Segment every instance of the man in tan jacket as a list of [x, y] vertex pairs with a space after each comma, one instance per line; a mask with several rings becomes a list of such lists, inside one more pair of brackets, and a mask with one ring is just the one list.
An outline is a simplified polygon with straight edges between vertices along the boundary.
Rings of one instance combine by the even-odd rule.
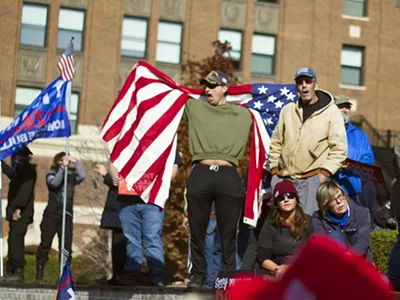
[[295, 185], [300, 197], [300, 201], [305, 212], [310, 215], [318, 208], [316, 200], [316, 193], [318, 186], [341, 167], [347, 156], [347, 142], [345, 128], [342, 117], [330, 93], [319, 89], [316, 74], [311, 68], [302, 67], [295, 73], [295, 80], [299, 97], [298, 102], [288, 104], [281, 110], [279, 120], [271, 139], [269, 162], [273, 177], [271, 183], [272, 188], [284, 178], [291, 179]]

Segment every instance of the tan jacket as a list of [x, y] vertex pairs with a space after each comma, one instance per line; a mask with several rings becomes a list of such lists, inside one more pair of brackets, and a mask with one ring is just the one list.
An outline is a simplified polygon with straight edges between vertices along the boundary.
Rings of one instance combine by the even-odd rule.
[[306, 178], [320, 172], [328, 176], [334, 174], [341, 166], [347, 156], [347, 143], [346, 132], [344, 122], [339, 110], [334, 103], [332, 95], [325, 91], [319, 90], [320, 96], [328, 96], [331, 100], [329, 104], [321, 109], [315, 112], [303, 123], [303, 109], [296, 103], [291, 103], [285, 106], [281, 111], [278, 124], [272, 135], [269, 160], [272, 173], [293, 178]]

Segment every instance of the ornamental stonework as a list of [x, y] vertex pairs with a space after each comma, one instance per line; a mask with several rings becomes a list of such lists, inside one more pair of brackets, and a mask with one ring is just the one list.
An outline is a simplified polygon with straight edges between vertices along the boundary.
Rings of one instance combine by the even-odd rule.
[[278, 6], [262, 5], [256, 5], [254, 12], [255, 13], [254, 20], [254, 30], [255, 32], [271, 34], [277, 34], [278, 30], [279, 12]]
[[150, 17], [151, 11], [151, 1], [149, 0], [125, 0], [124, 3], [124, 13], [127, 15], [137, 16], [146, 17]]
[[160, 5], [160, 19], [173, 21], [184, 22], [185, 20], [186, 5], [186, 1], [184, 0], [161, 0]]
[[221, 11], [221, 27], [224, 28], [243, 30], [245, 29], [246, 15], [246, 3], [243, 1], [223, 1]]
[[45, 74], [47, 54], [45, 51], [32, 50], [26, 49], [21, 48], [19, 52], [18, 63], [18, 81], [23, 81], [32, 83], [36, 83], [42, 86], [45, 82]]

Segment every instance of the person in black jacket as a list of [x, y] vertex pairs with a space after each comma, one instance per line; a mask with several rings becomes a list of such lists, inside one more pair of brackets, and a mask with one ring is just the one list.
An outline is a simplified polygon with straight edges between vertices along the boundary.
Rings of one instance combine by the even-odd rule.
[[24, 282], [24, 267], [25, 263], [24, 254], [24, 240], [28, 225], [33, 222], [34, 206], [34, 191], [37, 175], [35, 166], [30, 163], [32, 153], [27, 146], [12, 155], [12, 168], [2, 162], [3, 171], [10, 180], [8, 194], [8, 204], [6, 210], [6, 219], [9, 223], [8, 250], [8, 258], [6, 268], [7, 276], [2, 280], [8, 282]]
[[284, 180], [276, 184], [273, 191], [273, 197], [274, 205], [270, 208], [267, 219], [264, 223], [258, 238], [257, 260], [260, 265], [260, 272], [270, 277], [275, 278], [280, 277], [286, 270], [288, 266], [288, 259], [292, 256], [294, 252], [306, 239], [311, 233], [311, 218], [304, 213], [299, 201], [299, 196], [293, 182], [285, 178]]
[[[48, 203], [43, 213], [42, 221], [40, 225], [41, 233], [41, 242], [36, 253], [36, 264], [37, 268], [36, 279], [36, 283], [43, 283], [43, 270], [46, 263], [53, 239], [56, 233], [58, 234], [60, 254], [61, 255], [62, 222], [64, 183], [64, 179], [65, 167], [68, 166], [67, 187], [67, 204], [66, 215], [65, 242], [64, 246], [68, 254], [68, 260], [70, 261], [72, 252], [73, 214], [73, 205], [75, 185], [80, 184], [85, 178], [85, 172], [77, 161], [69, 156], [67, 158], [65, 152], [60, 152], [55, 155], [53, 161], [53, 165], [50, 172], [46, 175], [46, 181], [49, 193]], [[71, 161], [74, 167], [70, 166]]]
[[323, 233], [335, 239], [354, 250], [359, 254], [366, 257], [368, 254], [370, 243], [371, 223], [370, 214], [368, 208], [361, 207], [354, 202], [349, 200], [348, 196], [336, 181], [331, 180], [325, 182], [320, 185], [317, 191], [317, 199], [319, 210], [313, 213], [312, 224], [313, 232]]
[[122, 205], [118, 200], [118, 180], [119, 182], [118, 172], [112, 164], [110, 166], [110, 170], [108, 173], [105, 166], [101, 164], [95, 164], [94, 170], [104, 178], [104, 184], [109, 187], [106, 200], [105, 206], [102, 214], [100, 228], [112, 230], [112, 248], [111, 246], [113, 277], [107, 282], [110, 284], [116, 284], [116, 277], [124, 271], [124, 265], [126, 261], [126, 247], [127, 241], [123, 233], [119, 216]]

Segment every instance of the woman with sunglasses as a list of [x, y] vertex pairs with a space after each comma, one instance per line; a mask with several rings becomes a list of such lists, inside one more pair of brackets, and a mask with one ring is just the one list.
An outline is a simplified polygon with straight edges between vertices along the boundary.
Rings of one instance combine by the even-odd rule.
[[284, 179], [275, 186], [273, 193], [273, 205], [261, 230], [258, 241], [257, 258], [260, 267], [260, 271], [268, 276], [273, 278], [280, 277], [286, 269], [288, 265], [288, 259], [305, 239], [311, 234], [311, 218], [304, 214], [303, 210], [299, 202], [299, 197], [296, 188], [290, 180]]
[[371, 222], [369, 211], [368, 209], [360, 206], [349, 200], [348, 196], [336, 181], [332, 180], [324, 182], [320, 185], [317, 191], [317, 201], [319, 210], [313, 213], [312, 226], [313, 232], [323, 233], [350, 247], [362, 256], [367, 256], [370, 244]]

